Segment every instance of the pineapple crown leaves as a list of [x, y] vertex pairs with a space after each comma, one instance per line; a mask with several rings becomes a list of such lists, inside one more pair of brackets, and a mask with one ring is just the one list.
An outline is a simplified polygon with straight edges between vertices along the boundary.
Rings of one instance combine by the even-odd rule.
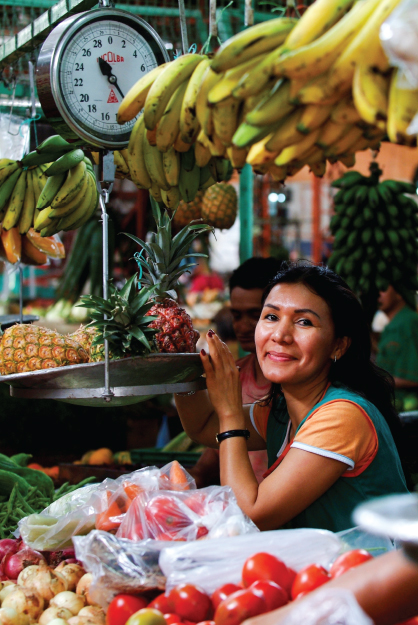
[[146, 242], [129, 233], [124, 233], [142, 247], [148, 257], [144, 259], [136, 256], [137, 263], [145, 270], [141, 280], [148, 286], [155, 285], [155, 297], [168, 296], [177, 299], [175, 288], [178, 284], [178, 278], [184, 273], [189, 272], [195, 263], [183, 262], [188, 258], [200, 256], [207, 257], [207, 255], [202, 253], [189, 254], [188, 251], [193, 241], [202, 234], [209, 231], [213, 232], [214, 228], [206, 224], [189, 224], [172, 237], [171, 223], [174, 216], [170, 217], [166, 211], [162, 211], [157, 203], [152, 201], [152, 210], [157, 226], [157, 232], [151, 233], [150, 241]]
[[147, 326], [158, 317], [145, 315], [153, 305], [152, 295], [156, 288], [154, 285], [141, 288], [137, 292], [137, 273], [128, 280], [120, 291], [113, 284], [109, 284], [110, 298], [105, 299], [98, 296], [90, 295], [81, 297], [81, 302], [78, 306], [91, 309], [91, 317], [93, 321], [88, 325], [96, 327], [98, 331], [97, 336], [92, 340], [92, 345], [99, 345], [107, 338], [116, 356], [130, 352], [134, 354], [140, 354], [146, 352], [150, 352], [152, 348], [147, 337], [152, 338], [158, 330]]

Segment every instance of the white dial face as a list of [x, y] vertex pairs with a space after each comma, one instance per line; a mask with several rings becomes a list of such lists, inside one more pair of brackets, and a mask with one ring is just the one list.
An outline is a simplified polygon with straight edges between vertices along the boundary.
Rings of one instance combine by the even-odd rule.
[[63, 50], [59, 66], [59, 82], [62, 99], [69, 113], [76, 123], [96, 136], [117, 140], [130, 131], [135, 122], [135, 118], [122, 126], [116, 122], [117, 111], [124, 96], [138, 79], [159, 64], [150, 45], [145, 38], [129, 25], [112, 19], [101, 19], [86, 25], [74, 34]]

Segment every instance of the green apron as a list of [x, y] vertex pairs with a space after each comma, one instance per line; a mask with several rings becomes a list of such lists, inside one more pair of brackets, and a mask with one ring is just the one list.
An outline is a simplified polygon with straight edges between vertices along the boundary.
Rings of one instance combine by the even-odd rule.
[[[376, 364], [387, 371], [393, 376], [418, 383], [418, 314], [405, 305], [384, 328], [379, 341]], [[396, 389], [395, 394], [397, 401], [397, 409], [402, 410], [418, 410], [418, 389]]]
[[[353, 527], [352, 511], [359, 504], [372, 498], [395, 493], [404, 493], [408, 492], [398, 453], [389, 428], [383, 416], [374, 405], [356, 393], [343, 386], [330, 386], [326, 392], [324, 398], [312, 408], [298, 427], [296, 434], [314, 410], [331, 401], [339, 399], [346, 399], [354, 402], [364, 409], [372, 421], [376, 430], [379, 444], [377, 454], [371, 463], [360, 475], [353, 477], [341, 477], [322, 495], [291, 521], [291, 527], [298, 528], [305, 527], [325, 529], [336, 532]], [[285, 441], [289, 417], [284, 397], [279, 397], [271, 409], [268, 419], [266, 437], [269, 468], [277, 461], [277, 455]]]

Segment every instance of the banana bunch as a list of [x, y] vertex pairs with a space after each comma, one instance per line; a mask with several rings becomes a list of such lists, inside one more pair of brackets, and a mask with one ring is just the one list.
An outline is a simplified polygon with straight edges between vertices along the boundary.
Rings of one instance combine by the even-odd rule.
[[60, 157], [43, 172], [47, 179], [37, 199], [36, 206], [37, 214], [34, 221], [34, 229], [43, 236], [51, 236], [62, 230], [66, 231], [75, 229], [87, 222], [94, 213], [98, 204], [99, 196], [92, 164], [89, 158], [85, 156], [81, 149], [75, 149]]
[[418, 251], [417, 243], [418, 207], [416, 200], [407, 194], [416, 195], [414, 185], [400, 181], [390, 180], [379, 181], [381, 171], [376, 163], [370, 165], [371, 175], [366, 177], [356, 171], [347, 172], [331, 185], [339, 189], [334, 198], [335, 214], [331, 220], [330, 228], [334, 238], [333, 252], [328, 265], [345, 279], [351, 288], [361, 296], [373, 299], [376, 311], [378, 291], [385, 290], [389, 284], [395, 285], [401, 283], [408, 289], [418, 289], [417, 273]]

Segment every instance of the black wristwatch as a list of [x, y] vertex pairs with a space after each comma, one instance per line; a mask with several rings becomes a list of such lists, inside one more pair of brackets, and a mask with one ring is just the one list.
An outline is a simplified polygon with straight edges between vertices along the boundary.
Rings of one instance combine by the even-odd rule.
[[238, 429], [236, 430], [231, 430], [216, 434], [216, 441], [218, 444], [224, 440], [228, 438], [235, 437], [243, 437], [248, 440], [250, 436], [250, 431], [247, 429]]

